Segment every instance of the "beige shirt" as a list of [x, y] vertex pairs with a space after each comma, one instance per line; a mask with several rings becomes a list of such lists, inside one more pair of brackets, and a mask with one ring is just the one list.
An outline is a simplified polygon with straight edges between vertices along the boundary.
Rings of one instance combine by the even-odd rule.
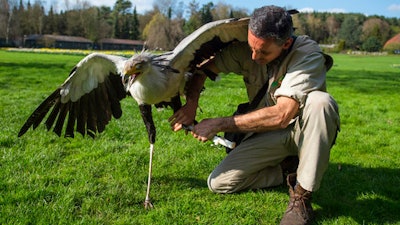
[[246, 42], [238, 42], [229, 46], [216, 56], [215, 61], [216, 66], [221, 72], [226, 73], [232, 72], [243, 76], [246, 87], [249, 100], [252, 100], [264, 84], [269, 80], [269, 87], [268, 92], [259, 106], [260, 107], [275, 105], [277, 97], [282, 96], [286, 96], [294, 99], [299, 102], [301, 108], [303, 107], [308, 93], [315, 90], [326, 91], [326, 72], [332, 65], [333, 61], [330, 56], [323, 54], [317, 43], [306, 36], [298, 36], [295, 41], [290, 51], [282, 60], [270, 65], [259, 65], [251, 59], [251, 50]]

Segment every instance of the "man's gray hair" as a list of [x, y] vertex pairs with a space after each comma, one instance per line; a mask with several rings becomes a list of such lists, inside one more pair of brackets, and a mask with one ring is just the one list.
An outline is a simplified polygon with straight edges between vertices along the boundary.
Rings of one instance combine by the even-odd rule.
[[265, 6], [260, 8], [255, 9], [250, 19], [249, 26], [250, 31], [257, 37], [262, 39], [271, 38], [275, 38], [277, 45], [283, 45], [287, 39], [291, 37], [293, 33], [293, 24], [292, 19], [290, 13], [286, 9], [276, 6]]

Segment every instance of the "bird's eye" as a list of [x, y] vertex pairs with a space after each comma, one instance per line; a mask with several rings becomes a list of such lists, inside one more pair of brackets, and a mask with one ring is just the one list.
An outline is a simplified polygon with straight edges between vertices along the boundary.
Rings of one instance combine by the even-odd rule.
[[141, 69], [142, 65], [140, 64], [136, 64], [135, 67], [137, 69]]

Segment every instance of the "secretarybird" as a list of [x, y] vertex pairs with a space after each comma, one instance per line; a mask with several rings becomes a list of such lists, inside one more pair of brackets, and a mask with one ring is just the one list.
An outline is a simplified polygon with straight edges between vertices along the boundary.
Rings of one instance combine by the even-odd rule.
[[[156, 140], [156, 131], [152, 116], [152, 105], [161, 106], [170, 106], [175, 111], [181, 107], [181, 101], [180, 97], [183, 93], [187, 77], [196, 76], [196, 71], [201, 71], [203, 63], [210, 59], [220, 50], [233, 42], [247, 41], [248, 18], [242, 19], [230, 19], [215, 21], [204, 25], [181, 41], [173, 51], [162, 54], [152, 54], [146, 51], [134, 55], [130, 58], [107, 54], [93, 53], [83, 58], [72, 70], [65, 82], [43, 101], [29, 117], [18, 133], [19, 137], [26, 133], [30, 127], [37, 128], [48, 114], [45, 124], [48, 130], [52, 129], [58, 136], [73, 137], [75, 130], [84, 136], [86, 134], [94, 138], [96, 134], [104, 131], [106, 126], [113, 117], [117, 119], [121, 117], [122, 113], [120, 101], [129, 94], [137, 101], [144, 122], [147, 130], [150, 144], [150, 152], [149, 173], [145, 203], [145, 208], [153, 207], [150, 198], [150, 185], [154, 144]], [[210, 76], [216, 75], [208, 71], [203, 71]]]

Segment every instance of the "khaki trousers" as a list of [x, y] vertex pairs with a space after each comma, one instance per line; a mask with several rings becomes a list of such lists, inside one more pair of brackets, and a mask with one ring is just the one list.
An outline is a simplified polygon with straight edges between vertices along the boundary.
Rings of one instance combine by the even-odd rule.
[[222, 162], [216, 167], [209, 176], [208, 181], [208, 185], [210, 190], [217, 193], [231, 193], [249, 189], [257, 189], [275, 186], [282, 184], [284, 180], [282, 170], [279, 164], [288, 156], [293, 155], [299, 155], [299, 165], [297, 171], [297, 180], [303, 188], [309, 191], [316, 191], [319, 187], [324, 173], [328, 165], [330, 154], [330, 150], [334, 143], [338, 132], [340, 123], [338, 107], [334, 99], [327, 93], [319, 91], [314, 91], [309, 93], [304, 107], [296, 121], [290, 124], [287, 128], [278, 130], [261, 133], [255, 133], [247, 138], [226, 156]]

